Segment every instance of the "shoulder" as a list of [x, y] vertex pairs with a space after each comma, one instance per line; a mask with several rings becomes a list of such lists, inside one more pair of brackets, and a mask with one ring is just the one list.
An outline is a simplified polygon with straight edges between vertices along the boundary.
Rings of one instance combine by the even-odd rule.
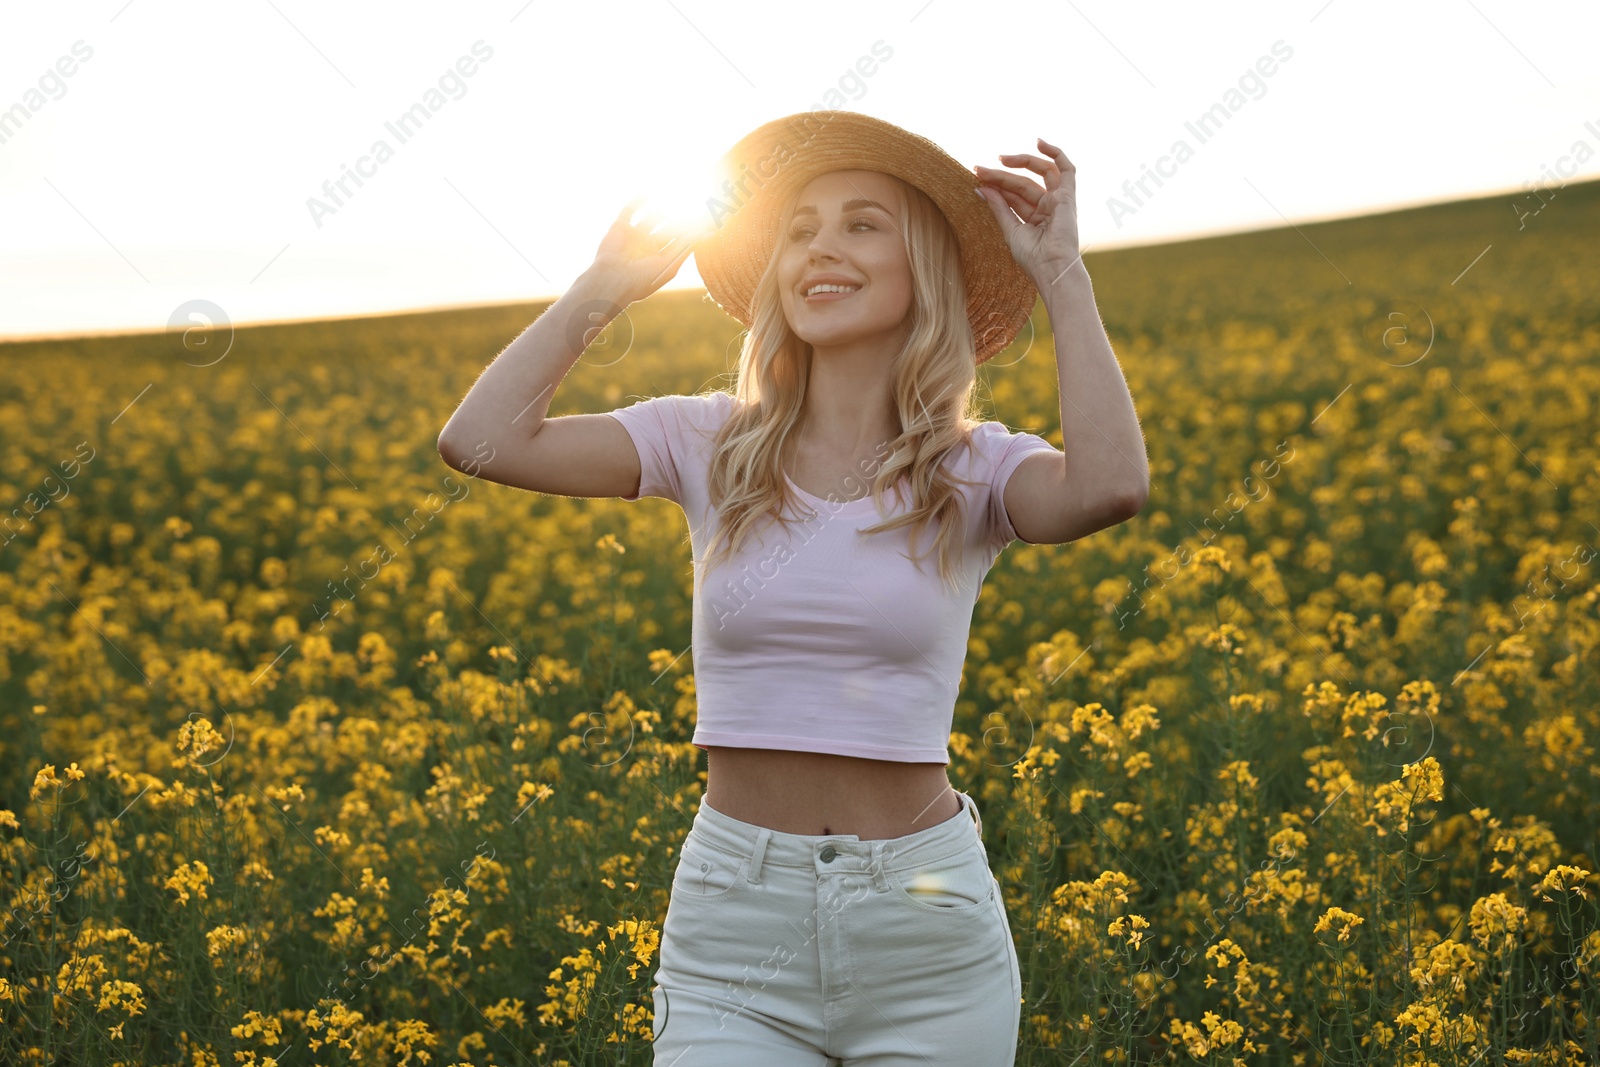
[[714, 432], [720, 428], [737, 406], [737, 401], [732, 394], [724, 390], [684, 396], [686, 417], [696, 429], [707, 432]]
[[674, 398], [680, 405], [687, 416], [701, 423], [710, 421], [719, 423], [729, 415], [737, 404], [732, 394], [724, 390], [715, 391], [679, 395]]
[[1025, 431], [1013, 431], [1000, 421], [986, 421], [970, 427], [968, 439], [968, 456], [988, 471], [1006, 464], [1009, 460], [1044, 450], [1056, 451], [1055, 447], [1038, 434]]
[[1000, 440], [1010, 432], [1003, 423], [996, 421], [985, 421], [974, 425], [969, 429], [968, 440], [970, 449], [975, 456], [985, 458], [991, 456]]

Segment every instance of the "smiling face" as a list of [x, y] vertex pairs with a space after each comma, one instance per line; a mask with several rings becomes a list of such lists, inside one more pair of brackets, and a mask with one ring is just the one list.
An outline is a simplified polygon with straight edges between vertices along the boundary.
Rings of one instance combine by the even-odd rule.
[[[881, 338], [884, 346], [897, 348], [905, 333], [912, 304], [911, 268], [904, 240], [899, 191], [893, 179], [879, 172], [847, 169], [818, 176], [801, 189], [783, 219], [778, 248], [778, 284], [784, 314], [793, 332], [814, 346], [831, 347]], [[843, 287], [846, 292], [807, 293], [820, 281]]]

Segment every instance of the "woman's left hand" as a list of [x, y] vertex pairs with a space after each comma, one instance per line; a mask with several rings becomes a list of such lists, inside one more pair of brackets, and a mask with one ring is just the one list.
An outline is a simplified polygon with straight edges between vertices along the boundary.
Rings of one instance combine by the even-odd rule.
[[1016, 261], [1035, 283], [1042, 293], [1080, 260], [1075, 188], [1075, 167], [1060, 149], [1040, 139], [1038, 144], [1051, 158], [1025, 154], [1003, 154], [998, 157], [1007, 167], [1023, 167], [1044, 177], [1044, 187], [1024, 176], [981, 166], [975, 167], [980, 193], [992, 209]]

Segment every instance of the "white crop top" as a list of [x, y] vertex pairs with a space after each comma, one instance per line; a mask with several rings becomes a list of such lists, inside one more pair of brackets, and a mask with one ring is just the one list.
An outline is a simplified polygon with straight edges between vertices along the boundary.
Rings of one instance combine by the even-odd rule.
[[[691, 640], [698, 706], [693, 744], [819, 752], [896, 761], [949, 763], [948, 744], [974, 607], [985, 576], [1004, 547], [1017, 537], [1003, 506], [1003, 487], [1018, 464], [1032, 453], [1060, 451], [1037, 434], [1011, 432], [993, 420], [972, 429], [973, 449], [956, 448], [946, 459], [947, 469], [982, 484], [956, 487], [966, 505], [966, 533], [959, 561], [960, 591], [951, 595], [940, 579], [929, 533], [920, 536], [921, 571], [911, 557], [910, 527], [864, 536], [856, 531], [882, 520], [870, 494], [852, 501], [828, 501], [787, 482], [803, 506], [787, 530], [772, 520], [752, 531], [744, 549], [707, 575], [697, 562]], [[696, 561], [704, 558], [716, 517], [707, 488], [712, 439], [737, 403], [730, 392], [655, 397], [609, 413], [624, 425], [638, 450], [641, 468], [640, 490], [627, 500], [648, 496], [670, 499], [684, 509]], [[889, 491], [885, 506], [902, 507], [898, 489]]]

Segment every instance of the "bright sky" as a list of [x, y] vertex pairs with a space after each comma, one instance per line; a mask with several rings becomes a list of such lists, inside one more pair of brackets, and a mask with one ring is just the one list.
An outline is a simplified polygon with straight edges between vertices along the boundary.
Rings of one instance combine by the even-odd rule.
[[[1600, 8], [1593, 4], [1475, 0], [1153, 3], [908, 0], [822, 8], [700, 0], [317, 4], [301, 0], [99, 0], [93, 3], [8, 5], [0, 20], [0, 337], [165, 328], [176, 309], [206, 299], [235, 323], [555, 297], [590, 263], [602, 234], [635, 193], [670, 194], [757, 124], [825, 105], [869, 113], [931, 138], [963, 163], [998, 166], [998, 153], [1034, 151], [1037, 135], [1062, 146], [1077, 168], [1081, 239], [1089, 251], [1499, 193], [1511, 212], [1525, 189], [1600, 175]], [[1123, 193], [1182, 139], [1193, 150], [1138, 202]], [[1203, 141], [1187, 126], [1215, 105], [1232, 106], [1227, 121]], [[336, 203], [324, 190], [349, 168], [366, 172]], [[416, 104], [426, 116], [403, 138], [389, 127]], [[671, 286], [699, 286], [692, 259]]]

